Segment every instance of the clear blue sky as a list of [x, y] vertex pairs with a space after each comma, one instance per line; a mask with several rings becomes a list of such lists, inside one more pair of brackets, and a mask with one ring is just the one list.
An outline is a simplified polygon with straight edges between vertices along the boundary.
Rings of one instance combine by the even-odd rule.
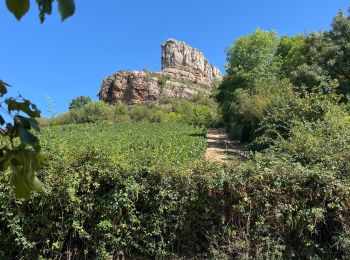
[[267, 30], [276, 29], [281, 36], [329, 29], [332, 19], [340, 9], [347, 10], [350, 2], [343, 0], [233, 0], [180, 0], [176, 1], [164, 0], [138, 0], [134, 1], [108, 0], [99, 1], [76, 0], [77, 10], [73, 17], [61, 23], [56, 10], [52, 16], [48, 16], [44, 24], [40, 26], [37, 8], [31, 0], [31, 11], [19, 22], [5, 9], [4, 0], [0, 4], [0, 26], [1, 48], [0, 79], [13, 85], [11, 93], [20, 93], [38, 105], [44, 115], [48, 115], [46, 95], [52, 98], [57, 113], [65, 112], [72, 98], [81, 95], [89, 96], [95, 100], [101, 82], [105, 77], [121, 69], [141, 70], [146, 67], [153, 71], [160, 69], [160, 44], [170, 37], [184, 41], [203, 51], [211, 63], [217, 65], [224, 71], [222, 66], [225, 62], [225, 49], [232, 44], [235, 38], [251, 33], [257, 27]]

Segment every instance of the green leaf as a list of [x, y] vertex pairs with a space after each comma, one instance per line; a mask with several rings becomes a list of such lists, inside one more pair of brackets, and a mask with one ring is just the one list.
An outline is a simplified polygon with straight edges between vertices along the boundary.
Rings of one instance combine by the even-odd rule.
[[22, 150], [14, 154], [16, 161], [17, 159], [19, 163], [13, 164], [12, 170], [13, 170], [11, 181], [12, 185], [14, 185], [14, 189], [16, 197], [22, 199], [26, 200], [30, 198], [31, 192], [41, 192], [44, 188], [43, 184], [40, 181], [34, 174], [40, 169], [40, 158], [38, 157], [39, 153], [38, 153], [33, 150]]
[[14, 185], [14, 189], [16, 197], [20, 199], [28, 200], [30, 197], [31, 190], [28, 186], [26, 182], [24, 177], [19, 170], [15, 170], [12, 176], [12, 184]]
[[58, 0], [59, 13], [60, 11], [62, 21], [63, 21], [67, 18], [73, 15], [75, 11], [75, 4], [73, 0]]
[[37, 0], [37, 3], [39, 7], [39, 17], [42, 24], [45, 20], [45, 16], [46, 14], [50, 15], [52, 12], [52, 6], [53, 0]]
[[30, 1], [28, 0], [6, 0], [6, 4], [9, 11], [13, 13], [17, 20], [19, 20], [26, 14], [29, 9], [30, 5]]
[[5, 124], [5, 120], [4, 120], [3, 116], [0, 115], [0, 125], [4, 125]]
[[35, 176], [32, 180], [30, 184], [29, 182], [29, 187], [31, 190], [32, 191], [36, 192], [40, 192], [44, 190], [44, 187], [41, 181]]
[[27, 144], [35, 145], [39, 144], [39, 141], [37, 137], [27, 130], [21, 127], [18, 132], [19, 134], [19, 136], [23, 145], [29, 145]]
[[25, 100], [21, 102], [13, 98], [8, 98], [10, 99], [6, 99], [5, 102], [8, 106], [8, 110], [9, 112], [14, 111], [21, 111], [25, 113], [29, 116], [34, 118], [36, 117], [40, 117], [40, 110], [36, 109], [38, 108], [28, 100]]
[[[25, 129], [30, 130], [32, 128], [38, 132], [40, 132], [40, 128], [36, 120], [32, 118], [28, 118], [20, 115], [16, 115], [14, 118], [16, 123], [17, 120]], [[0, 119], [0, 125], [1, 123], [1, 117]]]
[[0, 81], [0, 97], [4, 96], [7, 92], [7, 87], [9, 87], [9, 85], [1, 80]]

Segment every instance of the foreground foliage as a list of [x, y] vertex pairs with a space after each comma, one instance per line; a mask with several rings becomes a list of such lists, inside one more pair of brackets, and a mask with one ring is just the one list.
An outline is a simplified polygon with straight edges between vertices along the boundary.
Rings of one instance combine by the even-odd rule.
[[[0, 120], [0, 134], [1, 138], [0, 143], [0, 174], [9, 169], [12, 173], [11, 182], [14, 187], [16, 196], [22, 199], [28, 199], [31, 193], [37, 191], [41, 191], [43, 187], [35, 174], [41, 169], [40, 146], [39, 140], [30, 130], [34, 129], [36, 131], [40, 130], [36, 119], [40, 117], [40, 112], [34, 104], [29, 100], [19, 97], [17, 98], [9, 97], [1, 101], [0, 108], [1, 109]], [[30, 0], [6, 0], [7, 9], [19, 20], [27, 13], [30, 8]], [[74, 0], [57, 0], [58, 4], [58, 9], [60, 13], [62, 21], [73, 15], [75, 11], [75, 5]], [[42, 24], [46, 15], [52, 14], [52, 5], [55, 0], [37, 0], [36, 3], [39, 8], [39, 17]], [[7, 94], [8, 84], [0, 79], [0, 98]]]
[[[350, 149], [343, 150], [344, 163], [332, 165], [326, 169], [321, 166], [335, 160], [330, 152], [317, 166], [302, 165], [290, 149], [288, 159], [277, 156], [279, 152], [271, 150], [262, 154], [257, 154], [247, 163], [235, 164], [225, 167], [203, 162], [198, 162], [184, 169], [136, 166], [125, 163], [123, 158], [105, 150], [93, 150], [89, 147], [80, 152], [53, 154], [45, 169], [43, 180], [47, 188], [44, 192], [35, 195], [26, 203], [16, 201], [6, 183], [6, 178], [2, 177], [0, 184], [0, 228], [1, 234], [0, 255], [12, 258], [70, 258], [108, 259], [122, 255], [153, 259], [174, 256], [184, 256], [196, 258], [230, 259], [267, 258], [288, 258], [299, 257], [305, 259], [349, 258], [350, 246], [349, 222], [350, 214], [350, 196], [349, 177], [342, 172], [348, 163]], [[311, 142], [307, 147], [312, 148]]]
[[[29, 11], [30, 7], [30, 0], [6, 0], [6, 5], [9, 11], [15, 16], [18, 21]], [[75, 11], [75, 4], [74, 0], [57, 0], [58, 4], [58, 10], [61, 16], [62, 21], [73, 15]], [[45, 19], [46, 15], [51, 15], [52, 11], [52, 7], [54, 0], [37, 0], [36, 3], [39, 9], [39, 17], [42, 24]]]
[[0, 108], [1, 112], [0, 117], [0, 175], [4, 175], [8, 170], [10, 175], [11, 188], [13, 187], [17, 198], [28, 199], [32, 191], [33, 192], [41, 191], [43, 187], [36, 175], [41, 169], [40, 143], [38, 138], [32, 132], [41, 130], [36, 119], [40, 117], [40, 110], [28, 100], [21, 97], [15, 98], [6, 96], [9, 85], [0, 80]]

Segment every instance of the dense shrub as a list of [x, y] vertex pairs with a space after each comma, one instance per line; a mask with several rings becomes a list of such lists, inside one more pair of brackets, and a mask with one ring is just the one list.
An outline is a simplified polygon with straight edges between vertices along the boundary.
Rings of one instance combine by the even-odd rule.
[[244, 143], [251, 142], [257, 137], [256, 131], [260, 126], [261, 122], [264, 120], [267, 108], [273, 104], [283, 96], [288, 95], [290, 90], [290, 84], [286, 81], [276, 81], [274, 82], [257, 84], [253, 90], [247, 90], [240, 88], [236, 89], [234, 93], [235, 97], [231, 103], [230, 108], [224, 112], [229, 114], [226, 123], [230, 134], [232, 138], [239, 140]]
[[128, 106], [122, 103], [118, 103], [113, 106], [111, 106], [101, 101], [95, 102], [90, 102], [78, 109], [72, 109], [68, 112], [48, 120], [43, 119], [39, 121], [43, 125], [56, 125], [78, 123], [117, 122], [156, 122], [160, 123], [165, 122], [181, 122], [194, 125], [207, 126], [214, 126], [218, 124], [220, 120], [217, 111], [217, 106], [215, 102], [207, 97], [195, 96], [192, 101], [182, 100], [169, 100], [169, 102], [156, 106], [152, 104], [148, 104]]
[[166, 82], [170, 79], [170, 76], [162, 74], [161, 77], [160, 75], [157, 81], [158, 85], [162, 88], [161, 89], [165, 86]]
[[[216, 258], [220, 256], [228, 259], [237, 258], [263, 258], [267, 259], [276, 258], [326, 259], [333, 258], [348, 258], [349, 244], [344, 244], [344, 239], [350, 238], [348, 233], [350, 192], [348, 182], [338, 179], [335, 172], [318, 168], [312, 169], [305, 168], [299, 164], [281, 160], [272, 156], [257, 157], [245, 167], [245, 169], [235, 173], [234, 177], [222, 188], [217, 195], [220, 199], [225, 193], [221, 211], [216, 208], [216, 212], [223, 212], [225, 225], [222, 229], [222, 233], [213, 233], [212, 248], [211, 252]], [[214, 202], [212, 207], [219, 202]]]
[[2, 176], [0, 184], [0, 227], [1, 231], [0, 254], [7, 257], [35, 259], [40, 255], [47, 258], [66, 257], [108, 259], [123, 254], [130, 257], [157, 258], [180, 256], [220, 259], [279, 258], [349, 258], [349, 236], [348, 230], [350, 197], [349, 182], [331, 169], [310, 168], [278, 158], [271, 154], [257, 155], [250, 162], [225, 169], [213, 164], [200, 163], [182, 171], [167, 169], [157, 169], [149, 170], [124, 163], [122, 159], [100, 150], [87, 149], [78, 153], [54, 155], [44, 170], [43, 180], [47, 188], [45, 192], [33, 196], [29, 202], [17, 202], [8, 187], [6, 176]]

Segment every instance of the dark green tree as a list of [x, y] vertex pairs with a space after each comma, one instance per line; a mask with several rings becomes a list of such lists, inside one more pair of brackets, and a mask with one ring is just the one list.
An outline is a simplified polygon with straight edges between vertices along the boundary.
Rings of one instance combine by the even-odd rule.
[[84, 96], [80, 96], [76, 98], [75, 98], [70, 102], [69, 106], [69, 110], [76, 109], [80, 109], [84, 108], [84, 106], [93, 101], [88, 97]]
[[342, 100], [347, 102], [350, 91], [350, 17], [345, 15], [341, 10], [333, 19], [332, 27], [330, 31], [319, 32], [308, 35], [305, 39], [303, 48], [304, 62], [302, 65], [295, 69], [290, 78], [294, 85], [309, 92], [336, 92], [343, 95], [343, 99]]

